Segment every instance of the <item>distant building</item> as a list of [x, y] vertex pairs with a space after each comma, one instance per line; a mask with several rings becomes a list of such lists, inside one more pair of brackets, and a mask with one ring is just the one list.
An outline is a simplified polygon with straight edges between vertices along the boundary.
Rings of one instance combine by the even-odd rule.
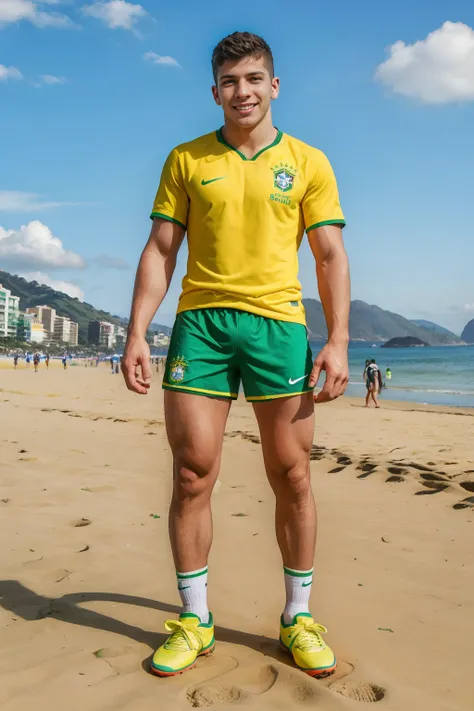
[[77, 345], [78, 341], [78, 324], [72, 321], [67, 317], [57, 316], [56, 314], [54, 325], [53, 341], [57, 343], [63, 342], [72, 345]]
[[56, 310], [53, 308], [46, 305], [40, 305], [35, 307], [30, 307], [26, 309], [26, 314], [35, 314], [37, 318], [43, 325], [46, 332], [52, 335], [54, 334], [55, 321], [56, 317]]
[[78, 323], [76, 322], [71, 321], [70, 324], [70, 338], [69, 343], [74, 346], [78, 346]]
[[88, 332], [88, 339], [90, 343], [106, 349], [110, 349], [114, 348], [116, 339], [116, 326], [110, 322], [100, 321], [93, 321], [89, 323]]
[[37, 319], [35, 314], [32, 314], [20, 312], [17, 327], [17, 339], [29, 343], [35, 343], [39, 344], [43, 343], [47, 334], [42, 323]]
[[127, 334], [127, 330], [123, 327], [119, 326], [115, 326], [115, 346], [120, 348], [124, 346], [125, 344]]
[[4, 287], [0, 283], [0, 337], [17, 338], [17, 331], [19, 319], [19, 297], [11, 295], [11, 290]]
[[153, 345], [156, 347], [161, 347], [169, 345], [170, 337], [161, 332], [153, 334]]

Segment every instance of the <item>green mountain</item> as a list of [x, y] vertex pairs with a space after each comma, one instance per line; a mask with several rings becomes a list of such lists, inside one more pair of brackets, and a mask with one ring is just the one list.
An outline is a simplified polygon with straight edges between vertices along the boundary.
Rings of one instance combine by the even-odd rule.
[[470, 344], [474, 344], [474, 319], [473, 319], [467, 323], [462, 333], [461, 338], [466, 342]]
[[[448, 332], [448, 335], [431, 330], [418, 325], [400, 315], [382, 309], [359, 300], [353, 300], [351, 306], [349, 332], [351, 340], [356, 340], [374, 342], [384, 342], [392, 338], [412, 336], [433, 345], [444, 345], [462, 343], [460, 338]], [[303, 303], [306, 310], [308, 331], [312, 340], [325, 340], [327, 336], [327, 330], [323, 311], [321, 303], [314, 299], [304, 299]]]
[[[79, 328], [78, 343], [86, 346], [88, 342], [88, 326], [90, 321], [106, 321], [127, 327], [128, 320], [96, 308], [90, 304], [71, 297], [62, 292], [57, 291], [46, 285], [42, 285], [35, 281], [28, 281], [21, 277], [0, 270], [0, 284], [11, 290], [12, 294], [20, 297], [20, 308], [23, 312], [27, 308], [39, 305], [47, 305], [55, 309], [58, 315], [65, 316], [78, 323]], [[169, 333], [170, 328], [153, 323], [149, 330]]]
[[427, 329], [428, 330], [443, 334], [453, 339], [459, 338], [452, 332], [436, 323], [427, 320], [421, 319], [412, 319], [411, 321], [417, 325]]

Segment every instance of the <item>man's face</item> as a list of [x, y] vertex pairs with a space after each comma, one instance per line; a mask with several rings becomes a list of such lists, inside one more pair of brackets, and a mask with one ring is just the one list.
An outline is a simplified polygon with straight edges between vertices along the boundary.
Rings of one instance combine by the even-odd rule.
[[258, 58], [252, 57], [247, 57], [237, 61], [226, 61], [219, 70], [217, 80], [217, 86], [212, 87], [213, 95], [217, 104], [223, 108], [225, 119], [241, 127], [250, 128], [259, 124], [269, 110], [271, 99], [276, 99], [279, 92], [279, 79], [271, 76], [263, 57]]

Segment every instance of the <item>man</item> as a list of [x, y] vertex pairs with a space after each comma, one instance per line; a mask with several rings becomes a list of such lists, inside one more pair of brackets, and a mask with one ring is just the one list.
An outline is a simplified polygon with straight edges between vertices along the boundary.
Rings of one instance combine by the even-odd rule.
[[[347, 258], [342, 241], [343, 218], [334, 174], [326, 157], [319, 151], [273, 128], [270, 104], [279, 94], [279, 80], [274, 74], [272, 53], [266, 42], [256, 35], [238, 32], [223, 39], [213, 51], [214, 99], [224, 112], [224, 128], [173, 149], [165, 164], [152, 213], [153, 227], [138, 268], [123, 366], [127, 388], [144, 395], [150, 386], [149, 348], [145, 339], [146, 330], [169, 287], [181, 243], [187, 231], [189, 259], [163, 379], [166, 426], [173, 457], [173, 492], [169, 517], [169, 529], [183, 611], [179, 619], [166, 622], [170, 637], [153, 655], [152, 670], [160, 676], [172, 676], [194, 666], [197, 656], [211, 652], [214, 646], [214, 620], [207, 606], [207, 562], [212, 539], [210, 496], [218, 475], [225, 426], [232, 400], [237, 398], [241, 381], [247, 400], [252, 402], [259, 428], [267, 474], [276, 498], [276, 533], [283, 560], [286, 603], [280, 622], [280, 640], [300, 668], [315, 677], [332, 673], [337, 664], [333, 653], [322, 637], [327, 629], [313, 621], [308, 606], [312, 580], [316, 530], [315, 506], [310, 481], [309, 455], [314, 434], [314, 402], [323, 403], [342, 395], [348, 380], [347, 346], [350, 296]], [[328, 327], [328, 342], [313, 363], [307, 338], [296, 254], [305, 229], [316, 261], [319, 289]], [[324, 387], [315, 399], [312, 394], [322, 369], [327, 372]]]

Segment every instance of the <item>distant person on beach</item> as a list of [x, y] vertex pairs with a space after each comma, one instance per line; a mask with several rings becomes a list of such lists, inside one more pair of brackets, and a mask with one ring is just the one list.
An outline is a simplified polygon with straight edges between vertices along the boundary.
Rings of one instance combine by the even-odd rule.
[[[310, 475], [310, 456], [314, 434], [314, 403], [330, 402], [344, 393], [348, 380], [348, 325], [350, 302], [349, 270], [342, 234], [344, 223], [335, 176], [327, 157], [320, 151], [274, 128], [270, 105], [278, 97], [280, 82], [275, 75], [271, 49], [260, 36], [238, 31], [219, 42], [212, 55], [214, 101], [224, 112], [224, 127], [173, 149], [165, 162], [152, 214], [153, 226], [138, 267], [122, 370], [129, 389], [145, 396], [151, 381], [150, 348], [146, 341], [147, 328], [168, 290], [180, 247], [187, 234], [188, 261], [163, 379], [166, 429], [173, 457], [173, 491], [169, 517], [169, 531], [182, 607], [180, 619], [167, 621], [168, 638], [152, 657], [151, 670], [162, 677], [173, 676], [193, 667], [198, 656], [214, 650], [214, 621], [207, 602], [208, 558], [212, 542], [211, 494], [217, 479], [227, 418], [242, 383], [246, 399], [252, 403], [259, 429], [267, 476], [276, 499], [276, 531], [283, 564], [282, 581], [287, 600], [280, 621], [280, 640], [298, 667], [311, 676], [325, 676], [335, 671], [337, 659], [323, 637], [327, 630], [309, 612], [316, 538], [316, 515]], [[305, 230], [316, 263], [319, 291], [328, 328], [328, 340], [313, 363], [305, 326], [297, 254]], [[239, 575], [254, 595], [268, 599], [276, 593], [267, 582], [257, 583], [242, 566]], [[327, 377], [320, 393], [313, 392], [323, 370]]]
[[369, 408], [370, 400], [374, 402], [376, 408], [379, 408], [377, 396], [382, 388], [382, 378], [380, 370], [376, 363], [375, 359], [371, 359], [365, 370], [366, 376], [366, 384], [367, 392], [365, 400], [365, 406]]
[[19, 358], [18, 354], [15, 354], [13, 358], [14, 365], [14, 369], [17, 369], [18, 367], [18, 358]]
[[385, 373], [385, 380], [384, 387], [387, 388], [387, 384], [386, 383], [392, 379], [392, 372], [389, 366], [387, 366]]
[[63, 367], [64, 370], [68, 369], [67, 368], [67, 356], [68, 355], [64, 354], [61, 360]]
[[46, 356], [45, 360], [46, 368], [49, 369], [49, 367], [50, 357], [49, 352]]
[[29, 354], [27, 354], [25, 359], [27, 367], [29, 367], [31, 359]]
[[35, 353], [33, 357], [33, 361], [34, 367], [35, 372], [38, 372], [38, 368], [40, 361], [40, 357], [38, 353]]

